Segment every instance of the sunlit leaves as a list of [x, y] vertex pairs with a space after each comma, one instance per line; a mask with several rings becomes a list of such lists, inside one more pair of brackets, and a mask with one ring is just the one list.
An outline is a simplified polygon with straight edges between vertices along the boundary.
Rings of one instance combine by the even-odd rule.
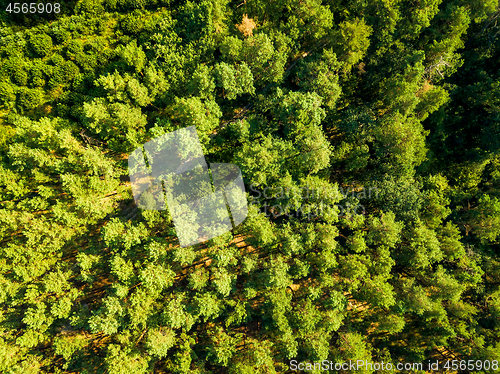
[[244, 62], [237, 66], [233, 66], [223, 62], [222, 62], [215, 67], [215, 75], [217, 84], [222, 90], [223, 97], [229, 100], [236, 99], [239, 95], [246, 94], [253, 94], [255, 90], [253, 82], [254, 78], [247, 64]]
[[175, 344], [175, 334], [172, 330], [163, 328], [149, 330], [147, 338], [146, 345], [149, 354], [161, 358], [166, 357], [170, 348]]
[[131, 349], [123, 349], [116, 344], [109, 345], [107, 354], [105, 360], [107, 368], [110, 374], [123, 374], [132, 373], [143, 374], [147, 373], [148, 363], [146, 358], [142, 357], [140, 353], [136, 351], [132, 351]]

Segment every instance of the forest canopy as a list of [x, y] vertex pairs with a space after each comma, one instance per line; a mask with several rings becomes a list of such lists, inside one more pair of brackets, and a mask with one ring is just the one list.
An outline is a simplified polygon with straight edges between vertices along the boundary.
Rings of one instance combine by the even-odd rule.
[[[2, 2], [0, 24], [0, 373], [69, 373], [96, 374], [189, 373], [268, 374], [292, 371], [291, 362], [347, 362], [424, 363], [424, 367], [405, 371], [424, 374], [427, 361], [440, 362], [441, 373], [450, 360], [474, 360], [474, 368], [448, 368], [450, 372], [492, 373], [500, 362], [500, 9], [498, 0], [347, 1], [335, 0], [197, 0], [73, 0], [59, 4], [36, 0], [36, 12], [6, 10], [15, 3]], [[194, 125], [208, 163], [235, 163], [241, 170], [249, 204], [248, 218], [232, 231], [190, 247], [180, 247], [171, 212], [137, 209], [132, 193], [127, 160], [130, 153], [153, 138]], [[354, 373], [351, 368], [330, 372]], [[372, 373], [373, 369], [363, 368], [355, 372]]]

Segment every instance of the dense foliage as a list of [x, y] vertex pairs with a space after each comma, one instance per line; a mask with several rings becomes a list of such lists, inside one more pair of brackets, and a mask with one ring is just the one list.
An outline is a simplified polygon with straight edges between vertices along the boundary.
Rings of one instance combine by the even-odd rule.
[[[500, 360], [500, 14], [498, 0], [373, 0], [369, 1], [313, 0], [212, 0], [190, 1], [156, 0], [77, 0], [63, 3], [60, 14], [12, 14], [1, 11], [0, 43], [0, 372], [11, 373], [271, 373], [288, 371], [289, 362], [368, 360], [375, 362], [422, 362], [451, 359]], [[127, 155], [145, 142], [167, 132], [195, 124], [209, 162], [232, 162], [241, 168], [251, 204], [248, 218], [235, 231], [195, 246], [180, 249], [169, 211], [138, 210], [134, 205], [127, 169]]]

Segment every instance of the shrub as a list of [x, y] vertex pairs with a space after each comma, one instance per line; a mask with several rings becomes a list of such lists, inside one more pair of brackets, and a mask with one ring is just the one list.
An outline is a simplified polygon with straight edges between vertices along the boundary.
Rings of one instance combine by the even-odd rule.
[[19, 91], [18, 98], [18, 106], [23, 109], [30, 110], [35, 108], [43, 103], [44, 96], [42, 90], [38, 88], [32, 89], [22, 87]]
[[104, 12], [104, 8], [102, 4], [102, 0], [80, 0], [76, 6], [74, 11], [78, 14], [84, 13], [93, 14], [99, 14], [103, 12]]
[[30, 46], [33, 51], [36, 55], [40, 57], [44, 57], [48, 55], [51, 51], [53, 47], [53, 43], [51, 37], [44, 33], [42, 34], [35, 34], [30, 37]]
[[27, 73], [22, 66], [20, 66], [12, 70], [12, 81], [18, 85], [21, 86], [26, 86], [28, 81], [28, 75]]
[[124, 32], [124, 33], [133, 35], [139, 33], [143, 30], [144, 26], [143, 22], [140, 16], [140, 12], [136, 11], [133, 12], [133, 13], [126, 16], [121, 22], [121, 27]]
[[0, 82], [0, 106], [3, 107], [9, 107], [16, 99], [15, 91], [13, 86], [7, 82]]
[[72, 40], [68, 43], [67, 48], [66, 56], [71, 57], [75, 57], [76, 54], [84, 51], [84, 45], [82, 41], [78, 40]]

